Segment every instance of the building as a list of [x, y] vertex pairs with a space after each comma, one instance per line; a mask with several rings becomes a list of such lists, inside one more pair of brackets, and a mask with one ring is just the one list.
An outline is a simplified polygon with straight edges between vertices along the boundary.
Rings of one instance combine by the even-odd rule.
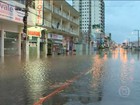
[[[45, 2], [44, 9], [44, 25], [47, 30], [48, 28], [48, 32], [50, 35], [54, 35], [55, 33], [55, 36], [60, 35], [64, 36], [63, 37], [63, 44], [62, 42], [63, 46], [64, 50], [65, 50], [69, 51], [73, 49], [72, 46], [74, 47], [73, 44], [74, 38], [78, 37], [79, 35], [79, 12], [77, 11], [69, 4], [64, 0], [46, 0], [48, 1], [43, 1]], [[56, 51], [55, 46], [53, 48], [54, 51]]]
[[29, 2], [29, 8], [27, 20], [28, 25], [27, 34], [26, 36], [23, 32], [24, 27], [23, 20], [23, 19], [25, 15], [24, 11], [25, 9], [25, 0], [14, 0], [8, 1], [4, 0], [0, 0], [0, 4], [4, 6], [0, 6], [0, 44], [1, 42], [0, 51], [0, 55], [3, 56], [8, 54], [13, 55], [20, 55], [24, 54], [28, 56], [32, 55], [36, 54], [34, 55], [41, 56], [39, 55], [43, 53], [46, 54], [51, 54], [56, 52], [58, 53], [62, 49], [68, 51], [70, 51], [74, 49], [74, 42], [75, 38], [79, 36], [79, 12], [77, 11], [70, 5], [64, 0], [59, 1], [55, 0], [28, 0]]
[[80, 28], [82, 32], [82, 33], [86, 35], [86, 39], [89, 40], [89, 37], [93, 38], [96, 37], [97, 39], [101, 37], [103, 35], [100, 35], [105, 33], [105, 8], [104, 4], [105, 5], [103, 0], [73, 0], [73, 7], [80, 12]]
[[[21, 46], [22, 41], [22, 37], [21, 35], [23, 27], [23, 22], [24, 12], [17, 9], [17, 6], [23, 8], [25, 8], [26, 7], [22, 4], [12, 0], [11, 1], [5, 0], [0, 0], [0, 6], [1, 4], [0, 9], [0, 56], [9, 55], [21, 55], [22, 51], [21, 52], [22, 48], [22, 44]], [[28, 26], [35, 26], [35, 15], [33, 14], [29, 14], [28, 22]], [[30, 11], [33, 13], [35, 13], [35, 10], [32, 8], [30, 8]]]

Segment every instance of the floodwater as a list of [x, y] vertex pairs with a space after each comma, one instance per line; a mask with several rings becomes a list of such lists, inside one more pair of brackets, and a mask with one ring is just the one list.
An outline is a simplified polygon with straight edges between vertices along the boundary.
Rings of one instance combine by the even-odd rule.
[[4, 58], [0, 58], [0, 105], [44, 105], [140, 105], [140, 56], [140, 52], [131, 50], [126, 50], [119, 48], [113, 50], [95, 51], [90, 54], [81, 54], [71, 55], [65, 56], [67, 55], [52, 56], [37, 58], [33, 58], [29, 59], [12, 56], [7, 56]]

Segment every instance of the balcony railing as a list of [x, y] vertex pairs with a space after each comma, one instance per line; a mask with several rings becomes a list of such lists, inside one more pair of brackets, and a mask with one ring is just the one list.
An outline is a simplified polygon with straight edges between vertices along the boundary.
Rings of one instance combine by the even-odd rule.
[[44, 2], [44, 7], [47, 9], [52, 10], [52, 7], [49, 2], [45, 1]]
[[77, 24], [79, 24], [79, 21], [74, 19], [73, 18], [73, 22]]
[[51, 22], [47, 20], [44, 19], [44, 25], [51, 28]]
[[61, 15], [62, 14], [60, 9], [56, 7], [53, 8], [53, 12], [54, 12], [59, 15]]
[[62, 14], [64, 18], [69, 19], [70, 18], [69, 15], [64, 12]]
[[74, 17], [69, 17], [70, 21], [75, 22], [73, 23], [79, 24], [79, 21], [78, 20], [73, 18]]
[[71, 21], [72, 22], [77, 23], [75, 24], [79, 24], [79, 21], [75, 19], [74, 18], [69, 16], [67, 13], [63, 12], [60, 12], [62, 11], [58, 8], [54, 7], [53, 10], [54, 14], [55, 12], [56, 14], [61, 16], [66, 19]]

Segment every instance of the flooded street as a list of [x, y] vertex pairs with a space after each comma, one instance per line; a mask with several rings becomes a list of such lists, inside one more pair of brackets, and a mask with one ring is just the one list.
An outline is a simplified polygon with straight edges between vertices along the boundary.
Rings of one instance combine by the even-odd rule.
[[139, 99], [140, 95], [140, 52], [136, 51], [129, 50], [125, 50], [120, 48], [116, 48], [118, 49], [107, 51], [101, 51], [93, 52], [92, 54], [74, 55], [62, 56], [64, 55], [54, 56], [42, 57], [39, 59], [31, 59], [27, 60], [24, 58], [14, 57], [10, 57], [0, 58], [0, 105], [40, 105], [38, 104], [47, 105], [139, 105], [140, 103]]

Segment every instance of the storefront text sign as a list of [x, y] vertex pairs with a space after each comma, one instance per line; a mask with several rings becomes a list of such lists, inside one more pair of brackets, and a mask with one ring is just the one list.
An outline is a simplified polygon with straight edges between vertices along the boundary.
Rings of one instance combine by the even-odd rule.
[[45, 29], [44, 28], [38, 27], [31, 27], [27, 29], [28, 31], [27, 30], [28, 34], [27, 32], [28, 36], [41, 37], [41, 31]]
[[15, 6], [8, 4], [9, 3], [0, 2], [0, 18], [13, 21], [22, 23], [23, 18], [24, 14], [24, 12], [22, 11], [15, 10]]
[[61, 35], [54, 34], [50, 33], [52, 34], [49, 33], [48, 35], [48, 39], [54, 39], [63, 40], [63, 36]]
[[31, 36], [40, 37], [40, 32], [36, 31], [28, 31], [28, 35]]
[[43, 21], [43, 0], [36, 0], [35, 2], [36, 8], [35, 8], [37, 13], [37, 17], [36, 22], [37, 25], [42, 25]]

